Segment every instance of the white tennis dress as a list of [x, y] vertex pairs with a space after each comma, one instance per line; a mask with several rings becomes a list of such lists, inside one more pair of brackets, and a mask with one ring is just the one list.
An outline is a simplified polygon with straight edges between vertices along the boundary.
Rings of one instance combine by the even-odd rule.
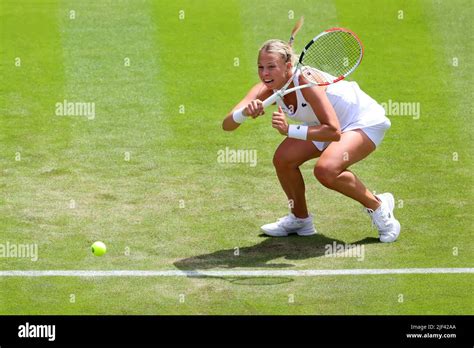
[[[361, 129], [373, 141], [376, 146], [380, 144], [384, 136], [385, 131], [391, 126], [390, 120], [386, 117], [384, 108], [368, 95], [360, 89], [357, 83], [343, 80], [333, 84], [329, 85], [326, 90], [327, 96], [335, 111], [339, 121], [342, 133], [356, 129]], [[277, 99], [277, 103], [289, 118], [303, 123], [309, 126], [321, 125], [310, 104], [305, 99], [300, 89], [296, 91], [297, 101], [296, 113], [292, 113], [290, 109], [285, 105], [283, 99]], [[323, 151], [331, 142], [325, 142], [313, 141], [318, 150]], [[300, 71], [294, 74], [293, 81], [295, 87], [299, 85], [299, 79]]]

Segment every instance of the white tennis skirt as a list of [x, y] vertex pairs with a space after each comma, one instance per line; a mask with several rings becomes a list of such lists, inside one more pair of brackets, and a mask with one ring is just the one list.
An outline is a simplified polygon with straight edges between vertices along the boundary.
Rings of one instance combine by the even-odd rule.
[[[383, 114], [378, 114], [378, 119], [380, 122], [370, 125], [364, 124], [364, 118], [359, 121], [349, 125], [342, 130], [342, 134], [343, 133], [353, 130], [359, 129], [363, 131], [375, 145], [377, 148], [382, 141], [384, 137], [386, 131], [390, 128], [391, 124], [390, 120]], [[323, 151], [331, 142], [323, 142], [313, 141], [313, 143], [319, 151]]]

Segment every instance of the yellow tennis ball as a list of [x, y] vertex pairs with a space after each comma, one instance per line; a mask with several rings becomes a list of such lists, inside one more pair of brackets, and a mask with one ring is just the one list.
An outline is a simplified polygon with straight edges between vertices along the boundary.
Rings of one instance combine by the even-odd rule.
[[91, 249], [93, 254], [97, 256], [101, 256], [105, 254], [107, 249], [106, 250], [106, 246], [103, 242], [99, 241], [96, 241], [96, 242], [92, 244]]

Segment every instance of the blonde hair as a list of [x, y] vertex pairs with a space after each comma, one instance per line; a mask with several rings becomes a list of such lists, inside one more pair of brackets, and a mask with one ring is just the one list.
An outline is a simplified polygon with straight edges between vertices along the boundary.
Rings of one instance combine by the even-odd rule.
[[290, 61], [294, 66], [298, 60], [298, 56], [294, 53], [293, 48], [293, 44], [296, 34], [302, 26], [304, 21], [304, 17], [301, 17], [297, 22], [293, 28], [291, 34], [290, 38], [288, 42], [282, 41], [284, 40], [273, 39], [266, 41], [259, 50], [258, 56], [260, 57], [261, 52], [271, 53], [279, 55], [285, 63]]

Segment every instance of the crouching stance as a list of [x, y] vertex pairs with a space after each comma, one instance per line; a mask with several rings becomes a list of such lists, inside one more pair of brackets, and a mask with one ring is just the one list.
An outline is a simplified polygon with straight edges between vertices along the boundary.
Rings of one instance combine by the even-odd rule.
[[[394, 205], [394, 196], [390, 193], [375, 195], [371, 193], [354, 173], [347, 169], [353, 164], [362, 160], [372, 153], [381, 142], [390, 124], [383, 108], [374, 100], [359, 88], [356, 82], [341, 81], [325, 87], [316, 86], [294, 91], [277, 100], [278, 110], [272, 114], [272, 126], [281, 134], [286, 137], [276, 150], [273, 161], [279, 181], [288, 198], [294, 204], [290, 214], [273, 223], [267, 224], [261, 227], [264, 233], [271, 236], [286, 236], [295, 233], [301, 236], [308, 236], [316, 233], [313, 223], [313, 216], [308, 213], [305, 194], [305, 184], [299, 167], [310, 159], [319, 158], [314, 169], [314, 175], [321, 184], [361, 203], [378, 229], [380, 242], [393, 242], [398, 238], [400, 231], [400, 224], [393, 215]], [[249, 117], [255, 118], [264, 114], [262, 101], [284, 86], [291, 77], [289, 88], [308, 83], [302, 75], [294, 69], [296, 59], [291, 44], [278, 40], [269, 40], [263, 44], [258, 55], [258, 73], [261, 82], [254, 86], [240, 103], [239, 102], [223, 121], [223, 130], [230, 131], [236, 129]], [[302, 124], [296, 125], [287, 125], [286, 116]]]

